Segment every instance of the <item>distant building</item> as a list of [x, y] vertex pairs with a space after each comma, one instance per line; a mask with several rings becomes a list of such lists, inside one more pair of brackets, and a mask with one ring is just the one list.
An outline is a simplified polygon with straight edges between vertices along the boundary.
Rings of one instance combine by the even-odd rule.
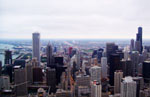
[[52, 54], [53, 54], [52, 46], [50, 44], [49, 42], [46, 48], [47, 60], [47, 66], [50, 67], [50, 65], [54, 65], [52, 63], [53, 58]]
[[123, 81], [121, 83], [121, 97], [136, 97], [136, 90], [137, 86], [136, 88], [136, 83], [137, 82], [133, 81], [132, 77], [125, 77]]
[[78, 89], [78, 97], [91, 97], [90, 94], [90, 88], [87, 86], [79, 86]]
[[40, 54], [40, 33], [36, 33], [38, 32], [32, 34], [32, 48], [33, 52], [32, 50], [32, 56], [33, 58], [37, 58], [38, 64], [39, 66], [41, 61]]
[[130, 51], [133, 51], [135, 49], [134, 40], [135, 39], [131, 39], [130, 46]]
[[10, 90], [10, 81], [9, 76], [0, 76], [0, 91], [6, 90]]
[[10, 64], [11, 66], [12, 62], [12, 51], [8, 50], [6, 50], [5, 53], [5, 64]]
[[120, 93], [121, 81], [123, 77], [123, 72], [118, 70], [118, 72], [117, 70], [114, 74], [114, 93], [116, 94]]
[[110, 60], [110, 55], [114, 53], [115, 53], [115, 52], [118, 48], [117, 44], [116, 46], [115, 43], [107, 43], [106, 46], [106, 51], [108, 60], [107, 60], [109, 64]]
[[0, 75], [1, 77], [2, 69], [2, 61], [0, 61]]
[[142, 27], [138, 27], [138, 33], [136, 35], [136, 41], [139, 41], [140, 43], [140, 52], [141, 54], [143, 49], [142, 42]]
[[33, 82], [33, 66], [31, 64], [27, 64], [25, 67], [26, 71], [28, 84], [32, 84]]
[[107, 70], [108, 68], [107, 61], [107, 57], [102, 57], [101, 60], [102, 73], [102, 78], [107, 78], [108, 77], [108, 73], [107, 75], [108, 72]]

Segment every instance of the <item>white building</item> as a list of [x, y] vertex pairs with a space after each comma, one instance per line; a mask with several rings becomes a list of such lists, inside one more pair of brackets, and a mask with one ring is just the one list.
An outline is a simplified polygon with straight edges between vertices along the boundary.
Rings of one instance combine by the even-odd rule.
[[102, 87], [100, 83], [96, 81], [93, 81], [91, 85], [91, 97], [102, 97]]
[[101, 67], [97, 66], [94, 66], [90, 68], [91, 80], [91, 81], [95, 81], [95, 80], [99, 82], [100, 84], [101, 82]]
[[32, 56], [33, 58], [37, 58], [38, 62], [38, 64], [39, 66], [41, 61], [40, 56], [40, 33], [36, 33], [38, 32], [32, 34], [32, 48], [33, 52], [32, 50]]
[[123, 77], [123, 72], [119, 71], [116, 71], [114, 74], [114, 93], [116, 94], [120, 93], [121, 81]]
[[132, 77], [125, 77], [123, 81], [121, 83], [121, 97], [136, 97], [136, 86], [137, 86], [135, 81], [133, 81]]

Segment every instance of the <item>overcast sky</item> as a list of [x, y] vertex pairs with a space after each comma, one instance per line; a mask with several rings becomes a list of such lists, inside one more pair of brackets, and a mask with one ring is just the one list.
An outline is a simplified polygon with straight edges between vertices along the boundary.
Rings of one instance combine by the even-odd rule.
[[41, 33], [41, 38], [83, 38], [97, 38], [101, 39], [106, 38], [135, 38], [135, 34], [137, 33], [137, 27], [142, 25], [143, 29], [143, 37], [146, 39], [150, 38], [150, 0], [0, 0], [0, 38], [16, 38], [20, 39], [25, 38], [31, 38], [33, 32], [37, 31]]

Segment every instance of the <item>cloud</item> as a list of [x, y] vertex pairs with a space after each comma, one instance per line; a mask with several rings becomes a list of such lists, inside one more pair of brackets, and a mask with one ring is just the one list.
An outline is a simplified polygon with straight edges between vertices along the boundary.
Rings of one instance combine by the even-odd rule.
[[0, 3], [0, 33], [3, 38], [31, 38], [32, 33], [35, 31], [40, 31], [42, 38], [131, 38], [135, 37], [137, 30], [137, 26], [143, 26], [144, 30], [144, 38], [149, 38], [150, 34], [147, 32], [150, 32], [150, 24], [149, 20], [150, 20], [149, 6], [150, 0], [143, 0], [145, 1], [139, 0], [98, 0], [1, 0]]

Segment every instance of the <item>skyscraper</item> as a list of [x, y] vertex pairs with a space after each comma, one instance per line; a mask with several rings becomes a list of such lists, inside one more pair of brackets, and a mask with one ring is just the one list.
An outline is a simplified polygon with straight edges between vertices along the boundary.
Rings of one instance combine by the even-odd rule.
[[143, 46], [142, 45], [142, 27], [138, 27], [138, 33], [136, 35], [136, 41], [139, 41], [140, 43], [140, 47], [141, 45], [140, 49], [140, 53], [142, 53]]
[[134, 45], [135, 47], [134, 43], [134, 39], [131, 39], [130, 46], [130, 51], [133, 51], [134, 49]]
[[97, 66], [92, 66], [94, 67], [91, 67], [90, 71], [91, 77], [91, 81], [94, 81], [95, 80], [99, 82], [100, 84], [101, 82], [101, 67]]
[[47, 57], [47, 66], [50, 67], [50, 65], [54, 65], [52, 63], [52, 54], [53, 52], [52, 47], [50, 43], [49, 42], [46, 49], [47, 53], [46, 51]]
[[5, 53], [5, 64], [10, 64], [11, 66], [12, 62], [12, 51], [8, 50], [6, 50]]
[[137, 82], [133, 81], [132, 77], [125, 77], [123, 81], [121, 83], [121, 97], [136, 97], [136, 83]]
[[118, 70], [118, 72], [117, 70], [114, 74], [114, 92], [115, 94], [120, 93], [121, 81], [123, 77], [123, 72]]
[[111, 84], [113, 87], [114, 83], [114, 73], [116, 70], [120, 70], [121, 69], [120, 60], [120, 55], [118, 54], [111, 54], [110, 57], [110, 64], [109, 77], [110, 81], [109, 79], [110, 86]]
[[142, 72], [143, 70], [143, 75], [144, 81], [145, 83], [149, 83], [150, 81], [150, 61], [146, 61], [144, 62], [143, 63], [143, 68]]
[[102, 87], [100, 83], [96, 81], [93, 81], [91, 85], [91, 97], [102, 97]]
[[33, 59], [34, 57], [37, 58], [38, 62], [38, 64], [39, 66], [41, 61], [40, 54], [40, 33], [36, 32], [32, 34], [32, 51], [33, 49], [32, 54]]
[[101, 60], [102, 73], [102, 78], [107, 78], [107, 57], [102, 57]]

